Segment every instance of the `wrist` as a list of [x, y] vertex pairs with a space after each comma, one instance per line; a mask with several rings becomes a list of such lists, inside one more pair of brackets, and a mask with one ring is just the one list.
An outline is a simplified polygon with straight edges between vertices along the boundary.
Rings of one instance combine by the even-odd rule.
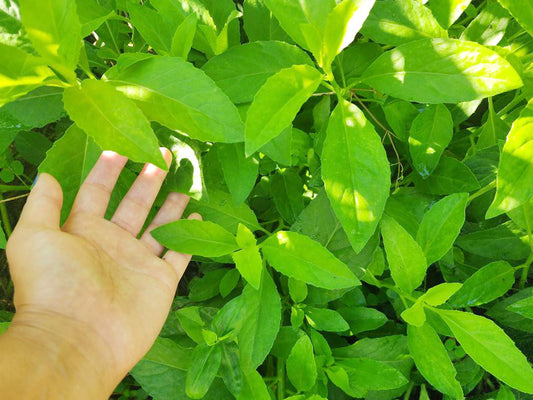
[[[107, 399], [122, 378], [116, 371], [114, 360], [105, 343], [98, 335], [91, 331], [83, 324], [61, 315], [29, 311], [25, 311], [16, 314], [10, 327], [0, 338], [0, 351], [2, 355], [0, 362], [1, 373], [5, 377], [12, 376], [11, 382], [15, 385], [13, 394], [20, 398], [33, 398], [34, 393], [49, 398]], [[15, 380], [20, 376], [24, 377], [17, 387]], [[16, 369], [21, 368], [22, 376]], [[24, 392], [17, 392], [18, 388]], [[18, 395], [24, 393], [24, 397]]]

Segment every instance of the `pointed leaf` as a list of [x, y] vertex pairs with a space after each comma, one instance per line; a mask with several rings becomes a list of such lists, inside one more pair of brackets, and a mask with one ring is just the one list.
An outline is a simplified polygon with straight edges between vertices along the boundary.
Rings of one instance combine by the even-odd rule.
[[287, 370], [287, 374], [290, 381], [298, 391], [305, 391], [311, 389], [315, 383], [317, 376], [317, 371], [313, 351], [313, 346], [310, 339], [307, 335], [303, 335], [294, 345], [288, 357], [286, 366]]
[[430, 10], [419, 1], [415, 0], [386, 0], [377, 2], [365, 23], [361, 32], [365, 36], [376, 42], [391, 45], [397, 45], [418, 39], [447, 37], [447, 33], [434, 18]]
[[166, 170], [168, 169], [159, 149], [158, 141], [148, 121], [135, 104], [107, 82], [94, 80], [84, 80], [80, 86], [67, 88], [64, 93], [63, 100], [65, 108], [74, 122], [91, 137], [102, 149], [115, 151], [136, 162], [150, 162]]
[[[152, 56], [138, 53], [121, 55], [117, 65], [106, 73], [107, 79], [121, 91], [136, 102], [150, 120], [156, 121], [171, 129], [180, 131], [191, 137], [202, 141], [223, 142], [233, 143], [243, 141], [243, 124], [236, 108], [227, 97], [205, 73], [179, 57]], [[209, 97], [209, 104], [205, 102]]]
[[330, 119], [322, 153], [322, 176], [331, 205], [347, 234], [353, 249], [357, 252], [361, 251], [374, 232], [381, 217], [389, 194], [390, 182], [390, 169], [386, 154], [380, 139], [373, 127], [365, 117], [362, 111], [354, 105], [343, 100], [338, 105], [332, 114]]
[[81, 47], [81, 26], [76, 9], [76, 2], [71, 0], [41, 0], [37, 2], [30, 0], [20, 0], [20, 8], [23, 25], [36, 50], [46, 59], [48, 63], [70, 81], [74, 81], [76, 77], [74, 71], [78, 61]]
[[456, 307], [476, 306], [487, 303], [503, 295], [513, 286], [515, 281], [514, 276], [515, 270], [507, 261], [496, 261], [485, 266], [477, 271], [464, 282], [462, 288], [449, 299], [449, 304]]
[[493, 51], [476, 43], [451, 39], [423, 39], [404, 44], [380, 56], [363, 74], [362, 81], [382, 92], [404, 100], [435, 104], [442, 103], [458, 103], [492, 96], [521, 87], [523, 83], [519, 75], [509, 62]]
[[478, 364], [487, 371], [508, 385], [518, 390], [529, 394], [533, 393], [533, 371], [527, 359], [516, 347], [514, 343], [505, 333], [502, 329], [489, 319], [474, 314], [457, 311], [445, 310], [438, 310], [438, 314], [446, 323], [467, 354]]
[[191, 366], [188, 371], [185, 388], [187, 395], [193, 399], [202, 399], [208, 391], [216, 375], [221, 364], [222, 354], [222, 350], [220, 346], [209, 346], [206, 344], [199, 344], [194, 350], [192, 355]]
[[53, 75], [52, 71], [48, 68], [43, 59], [38, 58], [26, 53], [20, 49], [0, 43], [0, 106], [12, 101], [21, 96], [42, 85], [45, 80]]
[[246, 154], [249, 156], [259, 149], [268, 142], [279, 135], [286, 127], [290, 125], [303, 105], [318, 87], [322, 79], [322, 75], [315, 69], [307, 65], [296, 65], [289, 68], [283, 69], [269, 78], [257, 93], [248, 111], [245, 127]]
[[409, 351], [418, 369], [425, 379], [439, 391], [456, 399], [463, 399], [463, 392], [460, 384], [455, 378], [457, 373], [440, 338], [433, 328], [427, 323], [419, 327], [409, 325], [407, 329], [408, 339]]
[[221, 54], [210, 59], [202, 68], [229, 97], [235, 104], [252, 102], [253, 98], [269, 77], [274, 75], [284, 68], [289, 68], [295, 65], [312, 65], [309, 56], [303, 51], [297, 47], [280, 41], [266, 41], [249, 43], [233, 47]]
[[339, 289], [357, 286], [359, 281], [346, 265], [339, 260], [321, 245], [308, 237], [297, 233], [280, 231], [275, 235], [270, 236], [262, 245], [262, 251], [269, 264], [278, 271], [283, 274], [314, 286], [329, 289]]
[[179, 220], [159, 227], [151, 231], [151, 235], [163, 245], [168, 248], [181, 253], [197, 255], [208, 257], [217, 257], [229, 254], [238, 249], [238, 246], [233, 235], [222, 227], [214, 223], [208, 221], [188, 220]]
[[386, 214], [382, 217], [381, 226], [381, 232], [392, 277], [396, 284], [403, 290], [410, 293], [420, 285], [425, 277], [427, 265], [426, 259], [422, 250], [415, 240], [411, 236], [402, 226], [391, 217]]
[[409, 149], [413, 162], [414, 167], [423, 178], [427, 177], [435, 170], [444, 151], [452, 139], [453, 133], [453, 122], [451, 114], [446, 106], [441, 104], [430, 106], [415, 118], [411, 126], [409, 138]]
[[275, 284], [270, 275], [265, 272], [262, 276], [262, 282], [259, 290], [254, 289], [252, 286], [248, 285], [243, 292], [244, 304], [247, 311], [244, 317], [244, 322], [238, 337], [241, 361], [244, 372], [247, 373], [257, 368], [265, 359], [269, 353], [277, 336], [280, 327], [281, 317], [281, 302], [279, 294]]
[[521, 113], [518, 119], [514, 122], [511, 130], [507, 137], [500, 160], [497, 183], [497, 191], [496, 196], [487, 213], [487, 218], [492, 218], [505, 212], [510, 211], [529, 201], [533, 196], [533, 157], [533, 98]]
[[449, 251], [460, 232], [465, 220], [465, 211], [468, 199], [468, 195], [464, 193], [459, 194], [453, 194], [444, 198], [433, 205], [429, 211], [424, 215], [418, 231], [416, 239], [426, 256], [429, 265], [441, 259]]

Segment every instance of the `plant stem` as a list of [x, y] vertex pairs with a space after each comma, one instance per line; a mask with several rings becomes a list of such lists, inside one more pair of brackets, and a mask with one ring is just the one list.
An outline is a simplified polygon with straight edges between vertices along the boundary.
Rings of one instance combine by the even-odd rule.
[[496, 188], [496, 180], [494, 180], [487, 185], [471, 195], [468, 199], [468, 203], [466, 204], [469, 204], [475, 199], [489, 192], [495, 188]]
[[285, 397], [285, 380], [284, 363], [282, 359], [278, 357], [276, 367], [277, 381], [278, 379], [277, 389], [277, 399], [279, 400], [283, 400]]
[[[8, 213], [7, 208], [5, 202], [0, 202], [0, 211], [3, 227], [7, 238], [11, 237], [12, 231], [12, 227], [10, 222]], [[1, 192], [0, 195], [0, 200], [4, 200]]]
[[13, 191], [28, 191], [32, 188], [30, 186], [22, 185], [0, 185], [0, 192], [3, 193]]
[[524, 289], [527, 282], [528, 277], [531, 264], [533, 261], [533, 244], [532, 221], [529, 220], [529, 216], [528, 211], [525, 204], [522, 206], [524, 213], [524, 219], [525, 217], [528, 239], [531, 251], [529, 256], [523, 265], [523, 268], [519, 284], [519, 289]]
[[408, 387], [404, 395], [403, 400], [409, 400], [411, 395], [411, 393], [414, 387], [414, 382], [410, 382]]
[[525, 95], [523, 94], [519, 94], [517, 93], [514, 99], [509, 103], [502, 109], [496, 115], [500, 117], [505, 114], [511, 110], [517, 105], [525, 99]]

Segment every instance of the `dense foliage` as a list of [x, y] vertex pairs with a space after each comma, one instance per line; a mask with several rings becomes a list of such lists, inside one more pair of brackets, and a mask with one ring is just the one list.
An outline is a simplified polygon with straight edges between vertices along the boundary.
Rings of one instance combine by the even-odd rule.
[[[110, 206], [110, 214], [144, 162], [165, 166], [157, 147], [170, 147], [176, 156], [158, 205], [169, 191], [187, 192], [193, 198], [187, 212], [201, 212], [205, 221], [176, 221], [152, 232], [165, 247], [195, 255], [158, 341], [117, 390], [117, 398], [278, 400], [329, 399], [489, 399], [533, 398], [533, 378], [533, 287], [528, 285], [533, 246], [533, 0], [244, 0], [0, 0], [0, 189], [7, 202], [0, 203], [4, 231], [8, 237], [23, 200], [13, 199], [26, 194], [37, 170], [52, 173], [63, 185], [66, 216], [79, 186], [103, 149], [115, 150], [133, 160], [121, 176]], [[12, 288], [3, 265], [3, 320], [10, 320]]]

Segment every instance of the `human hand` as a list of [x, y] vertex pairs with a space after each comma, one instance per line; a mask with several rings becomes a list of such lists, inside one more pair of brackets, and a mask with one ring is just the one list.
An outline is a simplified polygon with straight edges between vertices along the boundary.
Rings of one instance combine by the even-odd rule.
[[[104, 152], [80, 189], [67, 222], [60, 228], [62, 192], [58, 183], [51, 175], [41, 174], [22, 212], [18, 225], [7, 243], [7, 254], [15, 290], [14, 302], [17, 311], [8, 333], [23, 338], [30, 347], [34, 341], [41, 347], [68, 349], [78, 355], [70, 355], [74, 360], [64, 362], [64, 368], [80, 368], [85, 380], [94, 373], [108, 396], [122, 378], [143, 356], [154, 342], [164, 323], [173, 300], [178, 283], [190, 260], [190, 256], [169, 251], [161, 258], [164, 248], [149, 235], [151, 228], [180, 219], [189, 199], [183, 194], [171, 193], [145, 233], [137, 239], [166, 175], [164, 171], [152, 165], [146, 165], [110, 221], [104, 219], [111, 192], [127, 159], [112, 152]], [[169, 164], [172, 154], [165, 148], [162, 153]]]

